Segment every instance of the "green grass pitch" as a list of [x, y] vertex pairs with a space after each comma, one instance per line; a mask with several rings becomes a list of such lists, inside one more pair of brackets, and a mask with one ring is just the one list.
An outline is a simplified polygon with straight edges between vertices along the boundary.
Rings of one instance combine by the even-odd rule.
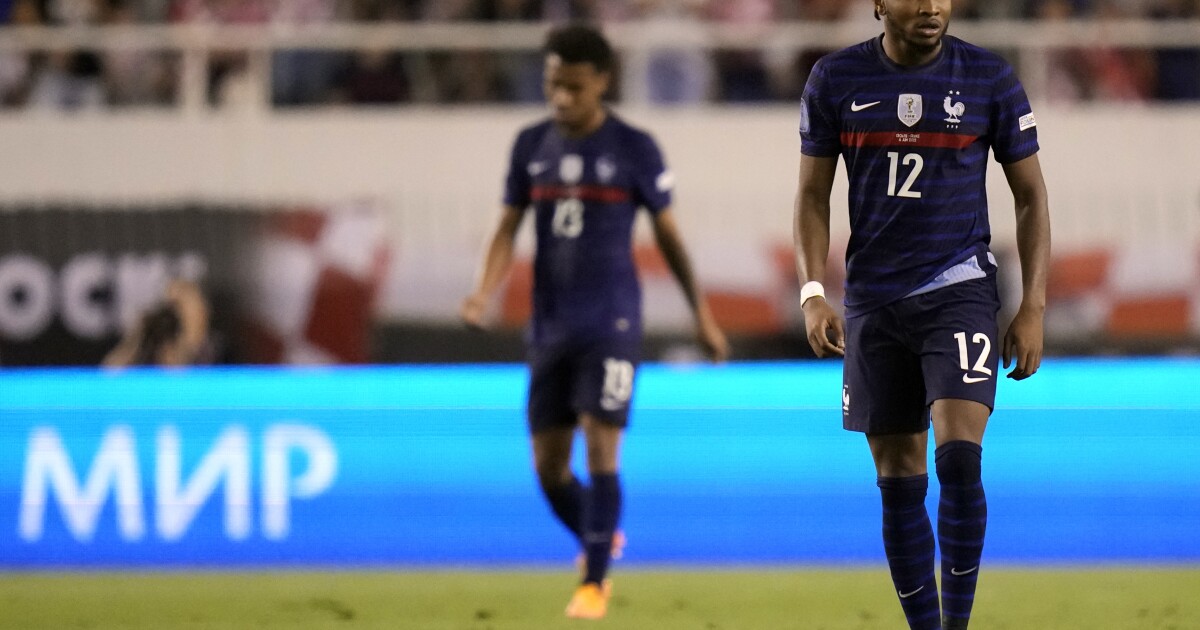
[[[567, 621], [561, 613], [577, 578], [564, 571], [395, 571], [15, 573], [0, 574], [0, 628], [27, 630], [111, 629], [134, 630], [287, 628], [291, 629], [492, 630], [620, 629], [625, 630], [897, 630], [906, 627], [884, 566], [876, 568], [689, 569], [654, 570], [617, 567], [609, 617], [599, 622]], [[972, 630], [1184, 630], [1200, 628], [1200, 567], [1154, 568], [1105, 567], [1093, 569], [1040, 569], [988, 568], [981, 576]]]

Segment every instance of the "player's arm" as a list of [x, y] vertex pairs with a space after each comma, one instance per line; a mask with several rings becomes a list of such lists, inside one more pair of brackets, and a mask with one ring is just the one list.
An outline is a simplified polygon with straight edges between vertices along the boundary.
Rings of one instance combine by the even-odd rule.
[[209, 310], [207, 302], [199, 288], [194, 283], [183, 280], [176, 280], [167, 288], [167, 297], [173, 304], [180, 323], [180, 330], [178, 336], [167, 348], [165, 363], [171, 365], [187, 365], [195, 362], [202, 350], [208, 336], [209, 324]]
[[[830, 246], [830, 199], [838, 157], [816, 157], [802, 154], [800, 162], [798, 190], [795, 201], [794, 238], [797, 273], [802, 285], [810, 282], [820, 282], [825, 275], [825, 268]], [[802, 304], [808, 341], [818, 357], [839, 356], [844, 355], [844, 323], [821, 294], [806, 298]]]
[[656, 242], [674, 276], [681, 287], [696, 320], [699, 339], [707, 357], [714, 362], [720, 362], [726, 360], [729, 354], [729, 346], [724, 334], [719, 327], [706, 301], [697, 286], [691, 263], [672, 212], [668, 206], [655, 214], [653, 220], [653, 228]]
[[132, 330], [127, 332], [113, 349], [109, 351], [103, 359], [101, 365], [107, 368], [122, 368], [131, 366], [135, 360], [143, 332], [142, 318], [139, 317]]
[[1006, 368], [1015, 361], [1015, 367], [1007, 376], [1019, 380], [1029, 377], [1039, 369], [1043, 352], [1043, 318], [1046, 305], [1046, 288], [1051, 242], [1047, 192], [1037, 154], [1002, 166], [1014, 197], [1016, 216], [1016, 236], [1022, 276], [1022, 302], [1003, 339], [1003, 360]]
[[505, 278], [512, 263], [515, 246], [516, 235], [524, 215], [524, 209], [505, 204], [500, 219], [488, 238], [484, 257], [472, 292], [464, 301], [460, 309], [460, 316], [467, 325], [476, 328], [483, 328], [484, 318], [490, 298]]

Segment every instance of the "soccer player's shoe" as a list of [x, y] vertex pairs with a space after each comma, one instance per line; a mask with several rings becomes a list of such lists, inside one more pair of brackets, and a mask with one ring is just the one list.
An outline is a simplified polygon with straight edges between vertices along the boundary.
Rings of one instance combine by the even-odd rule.
[[602, 586], [591, 582], [583, 584], [577, 588], [566, 608], [565, 613], [568, 618], [579, 619], [597, 620], [603, 618], [607, 611], [607, 607], [612, 591], [611, 580], [605, 580]]

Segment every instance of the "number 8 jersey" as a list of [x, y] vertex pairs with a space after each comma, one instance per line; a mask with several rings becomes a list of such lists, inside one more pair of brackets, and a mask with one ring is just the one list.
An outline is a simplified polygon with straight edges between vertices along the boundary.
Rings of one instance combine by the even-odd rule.
[[519, 208], [535, 209], [536, 252], [534, 262], [533, 318], [530, 329], [531, 341], [538, 344], [619, 337], [641, 339], [641, 291], [632, 255], [633, 225], [639, 207], [654, 214], [670, 206], [673, 181], [655, 142], [648, 134], [629, 125], [609, 112], [604, 123], [589, 135], [580, 138], [564, 137], [550, 119], [522, 130], [513, 145], [503, 203]]
[[882, 36], [823, 57], [812, 70], [801, 101], [801, 149], [804, 156], [844, 158], [849, 180], [849, 215], [851, 232], [846, 253], [846, 317], [856, 316], [900, 299], [935, 281], [944, 272], [973, 258], [987, 276], [996, 273], [988, 251], [990, 236], [985, 182], [989, 147], [1000, 164], [1017, 162], [1038, 152], [1036, 125], [1026, 94], [1010, 65], [996, 54], [946, 35], [937, 59], [921, 66], [907, 67], [893, 63], [883, 50]]

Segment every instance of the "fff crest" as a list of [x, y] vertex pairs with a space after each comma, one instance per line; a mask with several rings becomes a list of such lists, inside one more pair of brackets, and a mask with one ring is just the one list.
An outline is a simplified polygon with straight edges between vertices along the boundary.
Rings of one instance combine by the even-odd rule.
[[575, 185], [581, 180], [584, 168], [584, 162], [582, 156], [575, 154], [568, 154], [561, 157], [559, 168], [559, 176], [563, 183], [570, 185]]
[[923, 109], [922, 98], [920, 94], [901, 94], [899, 97], [897, 113], [899, 120], [909, 127], [914, 126], [922, 117]]

